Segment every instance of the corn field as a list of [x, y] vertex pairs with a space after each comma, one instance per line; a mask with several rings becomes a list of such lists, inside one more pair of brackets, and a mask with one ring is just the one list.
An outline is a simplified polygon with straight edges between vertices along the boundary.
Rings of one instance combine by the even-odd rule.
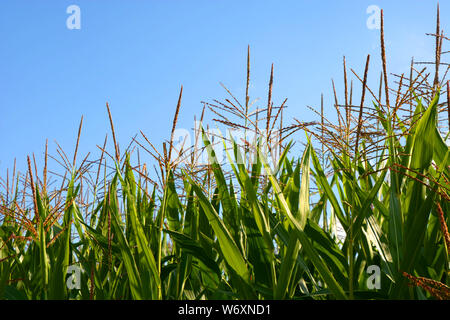
[[[407, 75], [389, 74], [387, 67], [383, 20], [381, 24], [381, 45], [382, 71], [379, 88], [369, 89], [370, 55], [366, 59], [365, 74], [358, 75], [343, 62], [345, 93], [341, 104], [335, 90], [336, 123], [329, 121], [321, 108], [310, 110], [317, 114], [317, 121], [307, 123], [294, 119], [291, 124], [282, 114], [287, 102], [272, 102], [273, 66], [268, 85], [267, 104], [258, 107], [250, 99], [250, 47], [247, 56], [246, 96], [242, 102], [226, 88], [229, 99], [205, 102], [193, 146], [175, 148], [174, 134], [182, 107], [182, 87], [176, 107], [171, 136], [161, 147], [155, 146], [143, 132], [122, 152], [116, 141], [112, 110], [107, 106], [114, 148], [107, 150], [107, 138], [99, 148], [101, 156], [93, 161], [87, 156], [80, 161], [77, 152], [82, 129], [81, 119], [75, 150], [70, 158], [60, 146], [54, 158], [65, 172], [53, 175], [48, 168], [48, 153], [46, 144], [43, 168], [38, 168], [34, 155], [28, 158], [28, 167], [24, 175], [15, 167], [0, 178], [0, 299], [199, 300], [417, 299], [450, 299], [448, 212], [450, 208], [450, 155], [447, 143], [450, 118], [449, 82], [439, 69], [450, 66], [440, 60], [445, 57], [442, 47], [449, 39], [441, 32], [438, 19], [436, 31], [436, 58], [431, 72], [413, 61]], [[206, 112], [216, 117], [214, 124], [245, 132], [242, 140], [212, 134], [203, 120]], [[155, 175], [151, 174], [152, 165], [141, 162], [139, 152], [147, 153], [155, 164]], [[224, 164], [216, 155], [217, 148], [223, 148], [227, 160]], [[206, 154], [209, 162], [199, 165], [199, 154]]]

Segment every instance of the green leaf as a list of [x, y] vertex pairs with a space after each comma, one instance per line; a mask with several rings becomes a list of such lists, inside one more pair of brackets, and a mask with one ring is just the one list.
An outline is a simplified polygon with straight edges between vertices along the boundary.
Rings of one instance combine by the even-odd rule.
[[199, 186], [185, 173], [185, 175], [189, 180], [192, 187], [197, 196], [207, 218], [217, 237], [220, 247], [225, 259], [230, 267], [242, 278], [242, 280], [248, 283], [250, 282], [250, 274], [247, 268], [245, 261], [227, 229], [214, 208], [208, 200]]
[[181, 249], [186, 253], [196, 258], [204, 263], [208, 268], [219, 276], [220, 276], [221, 272], [217, 264], [214, 260], [209, 257], [207, 253], [201, 245], [192, 239], [188, 236], [184, 234], [169, 230], [162, 230], [169, 234], [174, 241], [174, 242], [178, 244]]
[[297, 236], [307, 255], [319, 272], [325, 282], [329, 287], [330, 291], [339, 299], [347, 299], [345, 292], [333, 276], [332, 272], [326, 266], [317, 253], [304, 231], [300, 223], [292, 214], [282, 193], [282, 191], [275, 178], [270, 168], [261, 155], [261, 160], [266, 170], [274, 191], [275, 195], [283, 207], [285, 215], [289, 220]]

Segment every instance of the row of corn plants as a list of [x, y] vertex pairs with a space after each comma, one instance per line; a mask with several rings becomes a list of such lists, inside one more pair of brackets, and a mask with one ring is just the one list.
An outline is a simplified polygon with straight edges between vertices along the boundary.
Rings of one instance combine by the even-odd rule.
[[[407, 285], [409, 281], [405, 274], [425, 277], [442, 283], [440, 295], [448, 297], [447, 287], [449, 262], [443, 225], [449, 208], [448, 198], [449, 160], [448, 148], [436, 128], [437, 96], [425, 110], [419, 100], [415, 114], [422, 115], [410, 130], [406, 143], [402, 144], [390, 132], [389, 115], [382, 121], [387, 137], [387, 156], [374, 167], [363, 158], [352, 161], [349, 157], [334, 155], [332, 161], [335, 171], [331, 179], [326, 177], [314, 148], [308, 143], [301, 157], [289, 159], [286, 147], [275, 172], [260, 153], [250, 172], [246, 168], [239, 146], [234, 142], [233, 153], [228, 155], [237, 184], [226, 180], [205, 132], [203, 138], [208, 149], [216, 188], [211, 198], [204, 190], [205, 184], [196, 182], [186, 173], [183, 178], [185, 196], [182, 200], [178, 195], [173, 173], [168, 170], [166, 188], [159, 195], [154, 191], [149, 196], [137, 182], [128, 158], [112, 172], [113, 177], [104, 187], [103, 195], [96, 200], [87, 222], [75, 200], [81, 187], [75, 183], [78, 173], [74, 172], [66, 188], [64, 203], [55, 212], [48, 194], [34, 186], [33, 220], [28, 221], [14, 199], [8, 207], [3, 207], [4, 219], [0, 229], [1, 249], [1, 272], [0, 293], [2, 298], [51, 299], [205, 299], [398, 298], [426, 298], [431, 292]], [[342, 244], [319, 224], [325, 210], [325, 203], [330, 203], [334, 216], [347, 232]], [[367, 289], [367, 267], [372, 265], [381, 267], [380, 289]], [[78, 265], [81, 270], [80, 288], [68, 289], [67, 281], [69, 265]], [[313, 178], [320, 191], [320, 202], [310, 207], [310, 182]], [[262, 170], [269, 181], [261, 189], [258, 185]]]

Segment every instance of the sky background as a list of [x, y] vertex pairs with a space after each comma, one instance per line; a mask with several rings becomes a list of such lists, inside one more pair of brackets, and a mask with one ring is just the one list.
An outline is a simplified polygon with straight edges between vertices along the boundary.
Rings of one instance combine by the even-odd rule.
[[[85, 116], [80, 148], [80, 158], [90, 151], [94, 153], [110, 131], [105, 103], [109, 101], [119, 142], [123, 149], [140, 129], [158, 146], [169, 137], [180, 86], [184, 86], [183, 98], [178, 127], [192, 129], [195, 115], [201, 115], [202, 101], [221, 100], [228, 96], [218, 82], [223, 83], [243, 102], [245, 94], [247, 44], [251, 46], [251, 98], [261, 98], [259, 106], [266, 104], [270, 67], [274, 62], [273, 101], [278, 104], [288, 97], [288, 107], [284, 119], [295, 117], [304, 122], [318, 119], [306, 106], [319, 106], [321, 93], [325, 94], [325, 114], [334, 115], [331, 79], [335, 79], [339, 97], [343, 97], [342, 56], [346, 56], [348, 66], [361, 75], [367, 54], [372, 55], [368, 84], [376, 88], [380, 72], [379, 30], [367, 28], [366, 22], [370, 15], [366, 11], [371, 4], [384, 9], [386, 46], [389, 72], [408, 74], [411, 56], [418, 60], [434, 60], [434, 38], [424, 35], [435, 31], [436, 1], [413, 0], [379, 1], [375, 0], [303, 1], [167, 0], [57, 0], [0, 0], [0, 175], [4, 176], [7, 167], [12, 168], [15, 157], [21, 172], [26, 171], [26, 156], [34, 153], [39, 162], [43, 155], [45, 142], [48, 138], [50, 154], [56, 155], [55, 139], [72, 158], [80, 117]], [[68, 5], [78, 5], [81, 10], [81, 30], [69, 30], [66, 26]], [[444, 30], [449, 30], [450, 1], [441, 1], [441, 25]], [[113, 150], [110, 138], [108, 149]]]

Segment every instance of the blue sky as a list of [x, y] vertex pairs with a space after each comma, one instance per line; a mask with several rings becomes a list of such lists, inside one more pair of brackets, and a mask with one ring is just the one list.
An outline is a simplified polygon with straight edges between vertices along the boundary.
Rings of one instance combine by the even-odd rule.
[[[325, 96], [325, 111], [333, 114], [331, 80], [335, 79], [338, 93], [342, 98], [342, 56], [346, 55], [348, 66], [361, 74], [367, 54], [371, 54], [370, 83], [375, 87], [380, 73], [379, 31], [367, 28], [366, 22], [370, 15], [365, 12], [369, 4], [384, 8], [388, 66], [390, 72], [408, 72], [411, 57], [421, 60], [433, 60], [434, 39], [424, 34], [435, 30], [436, 2], [419, 0], [371, 1], [356, 0], [326, 1], [301, 0], [296, 1], [174, 0], [78, 0], [38, 1], [2, 0], [0, 4], [0, 137], [0, 170], [2, 177], [16, 157], [21, 171], [25, 171], [26, 156], [35, 153], [37, 158], [42, 158], [45, 140], [49, 139], [49, 151], [56, 156], [54, 139], [72, 156], [80, 117], [84, 115], [84, 127], [81, 139], [80, 157], [100, 145], [110, 128], [104, 103], [110, 104], [120, 145], [124, 148], [140, 129], [157, 145], [169, 137], [180, 85], [185, 86], [178, 127], [189, 129], [193, 127], [193, 117], [201, 112], [201, 101], [225, 98], [226, 94], [218, 82], [224, 83], [242, 102], [245, 96], [246, 56], [247, 45], [251, 46], [252, 81], [251, 96], [261, 98], [261, 106], [266, 100], [270, 65], [274, 62], [274, 103], [279, 104], [287, 97], [289, 108], [285, 116], [307, 121], [317, 119], [305, 106], [319, 106], [322, 91]], [[77, 4], [81, 10], [81, 30], [69, 30], [66, 26], [66, 7]], [[450, 3], [441, 1], [441, 26], [447, 31]]]

